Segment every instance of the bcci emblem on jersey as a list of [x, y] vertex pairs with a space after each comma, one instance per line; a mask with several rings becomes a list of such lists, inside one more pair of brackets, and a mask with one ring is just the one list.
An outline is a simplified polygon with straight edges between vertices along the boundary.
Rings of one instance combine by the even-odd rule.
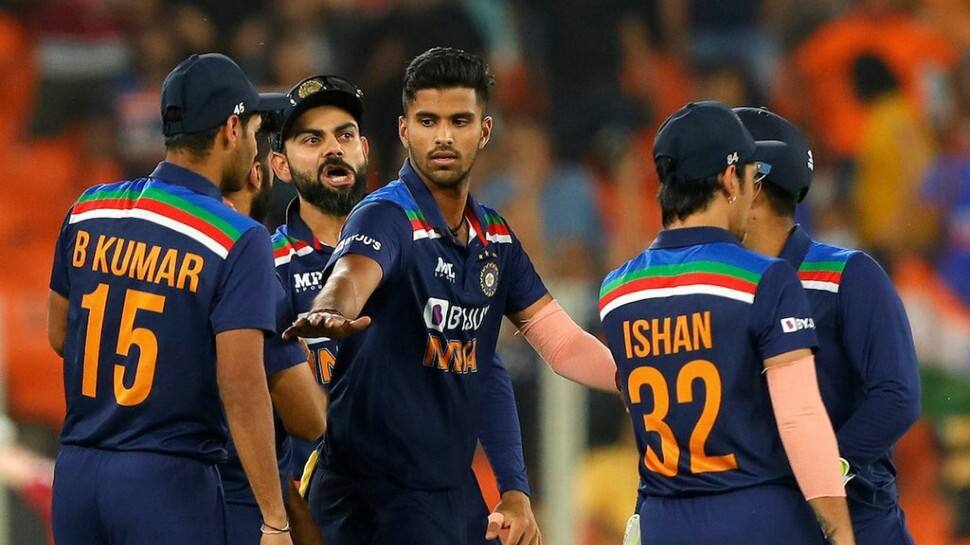
[[498, 266], [494, 263], [487, 263], [483, 268], [480, 275], [480, 287], [484, 295], [491, 297], [496, 293], [498, 284], [499, 274]]

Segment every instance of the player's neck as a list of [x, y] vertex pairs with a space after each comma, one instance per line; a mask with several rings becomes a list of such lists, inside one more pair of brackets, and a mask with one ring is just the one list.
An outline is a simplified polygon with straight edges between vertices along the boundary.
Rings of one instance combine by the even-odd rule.
[[415, 169], [422, 181], [429, 190], [449, 228], [460, 228], [463, 222], [465, 209], [468, 197], [470, 183], [468, 176], [459, 183], [450, 187], [445, 187], [431, 182], [419, 170]]
[[331, 247], [335, 247], [338, 241], [340, 232], [346, 217], [329, 214], [312, 205], [300, 196], [300, 206], [299, 213], [300, 217], [310, 230], [313, 235], [322, 243]]
[[242, 215], [249, 217], [251, 212], [252, 199], [252, 195], [247, 193], [244, 189], [239, 191], [224, 195], [223, 199], [237, 212]]
[[778, 257], [787, 243], [795, 224], [792, 218], [781, 217], [773, 215], [761, 215], [751, 219], [744, 241], [745, 247], [757, 253], [772, 257]]
[[204, 177], [221, 190], [220, 183], [220, 179], [222, 175], [222, 166], [212, 159], [211, 154], [204, 159], [199, 159], [186, 152], [176, 150], [166, 152], [165, 161], [180, 167], [184, 168]]

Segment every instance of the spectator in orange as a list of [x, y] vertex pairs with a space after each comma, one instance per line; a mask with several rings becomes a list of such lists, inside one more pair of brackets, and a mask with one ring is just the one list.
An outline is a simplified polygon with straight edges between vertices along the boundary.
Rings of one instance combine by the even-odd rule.
[[897, 2], [890, 0], [859, 0], [845, 15], [822, 26], [796, 50], [794, 57], [806, 96], [804, 101], [792, 101], [805, 107], [804, 115], [812, 126], [813, 132], [826, 137], [818, 141], [839, 157], [848, 158], [857, 153], [862, 136], [865, 111], [863, 103], [852, 91], [852, 65], [861, 55], [870, 53], [883, 60], [898, 80], [905, 96], [922, 108], [927, 108], [929, 90], [924, 88], [928, 75], [938, 69], [947, 70], [956, 63], [957, 55], [951, 44], [934, 29], [923, 26], [902, 10], [894, 7]]

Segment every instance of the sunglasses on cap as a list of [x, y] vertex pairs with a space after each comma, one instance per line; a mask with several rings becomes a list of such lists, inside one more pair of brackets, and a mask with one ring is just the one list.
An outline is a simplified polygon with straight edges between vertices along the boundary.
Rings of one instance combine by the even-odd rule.
[[293, 103], [297, 104], [303, 100], [317, 93], [324, 91], [341, 91], [352, 95], [359, 99], [363, 99], [363, 92], [355, 85], [346, 79], [339, 76], [331, 75], [319, 75], [307, 78], [296, 84], [287, 94]]

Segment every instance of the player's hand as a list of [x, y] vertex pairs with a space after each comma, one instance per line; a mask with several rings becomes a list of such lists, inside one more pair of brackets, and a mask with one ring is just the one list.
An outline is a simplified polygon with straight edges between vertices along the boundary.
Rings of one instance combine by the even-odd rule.
[[260, 545], [293, 545], [291, 538], [289, 533], [281, 533], [279, 534], [264, 534], [261, 536]]
[[488, 525], [485, 538], [490, 539], [499, 538], [502, 545], [541, 545], [542, 541], [541, 535], [531, 507], [531, 503], [529, 497], [521, 491], [512, 490], [504, 493], [494, 512], [488, 516]]
[[289, 494], [286, 506], [287, 512], [292, 529], [291, 536], [294, 545], [325, 545], [324, 540], [312, 518], [307, 501], [300, 495], [299, 490], [294, 481], [289, 482]]
[[283, 338], [287, 340], [297, 337], [326, 337], [335, 340], [339, 340], [359, 332], [367, 328], [371, 322], [370, 317], [363, 316], [351, 321], [334, 310], [321, 310], [319, 311], [312, 311], [307, 315], [298, 319], [288, 328], [283, 333]]

